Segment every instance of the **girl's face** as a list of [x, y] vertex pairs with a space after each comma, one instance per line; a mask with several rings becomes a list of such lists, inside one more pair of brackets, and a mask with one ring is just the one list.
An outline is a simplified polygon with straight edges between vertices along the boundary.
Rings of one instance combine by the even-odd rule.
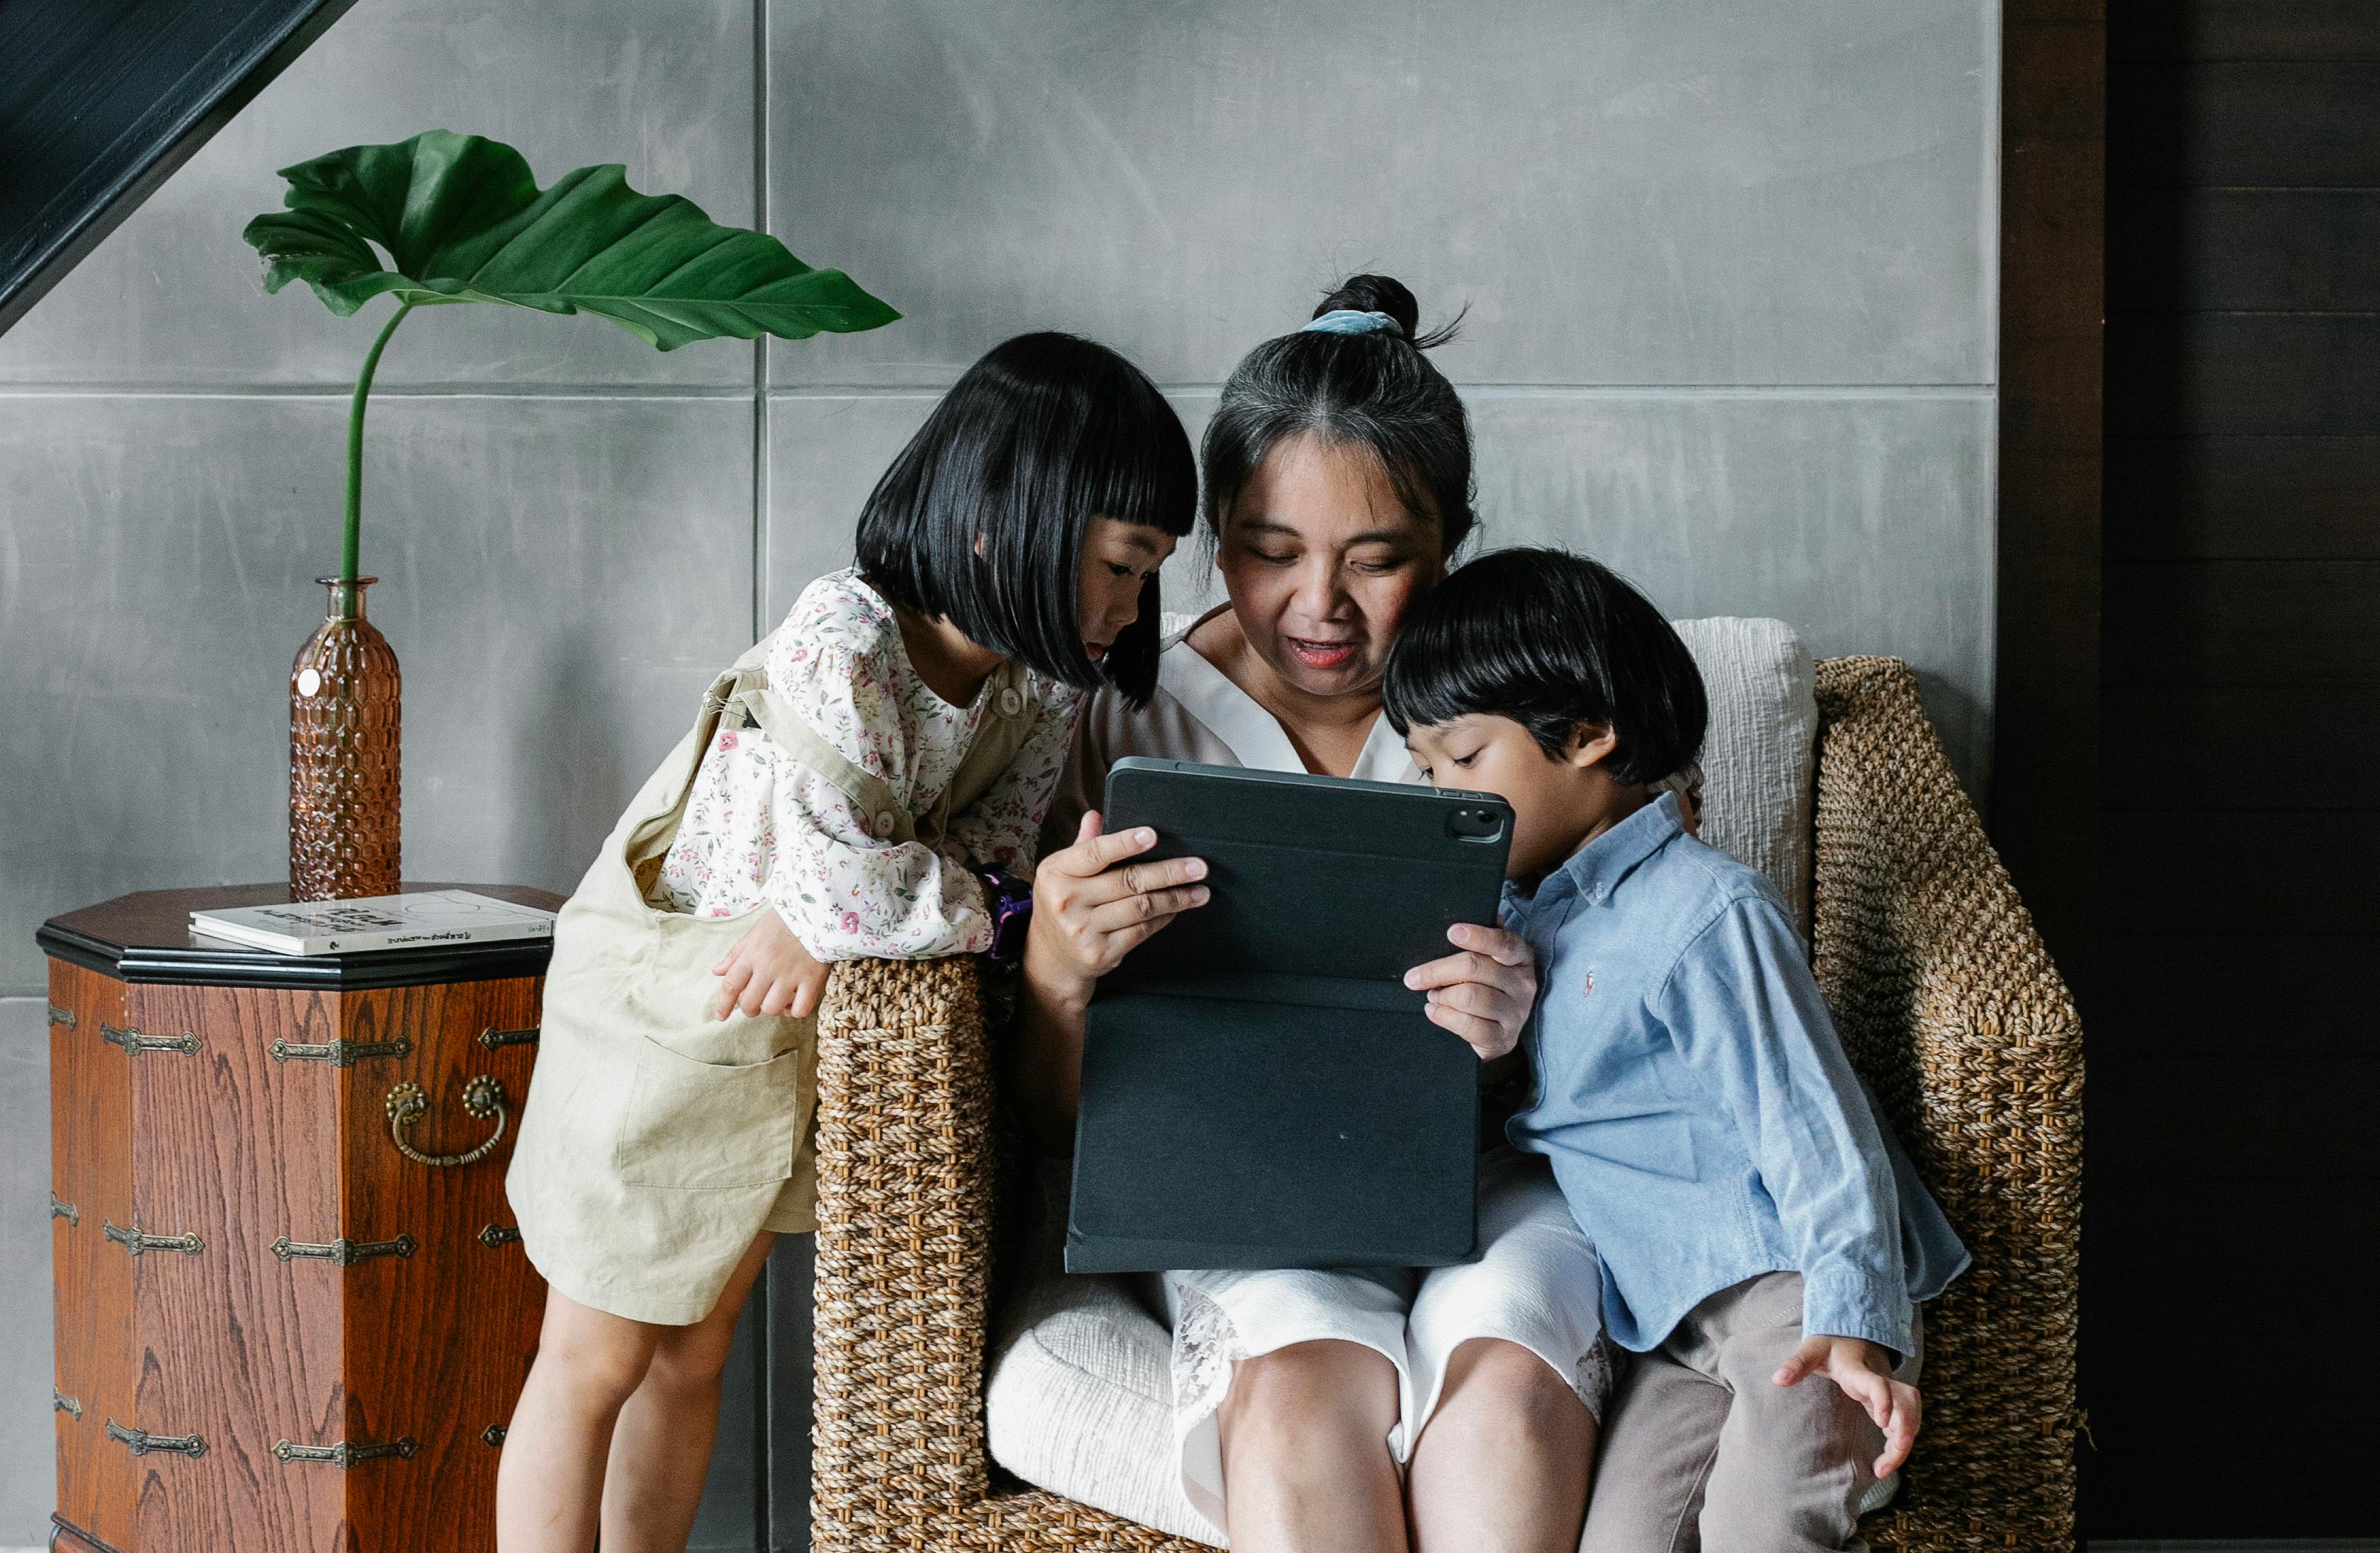
[[1103, 657], [1121, 633], [1135, 620], [1143, 588], [1174, 549], [1178, 540], [1157, 528], [1095, 516], [1085, 534], [1080, 564], [1078, 617], [1087, 653], [1095, 662]]
[[1366, 449], [1307, 434], [1281, 441], [1263, 459], [1224, 518], [1217, 557], [1238, 624], [1249, 647], [1284, 683], [1311, 696], [1329, 697], [1375, 693], [1405, 611], [1445, 574], [1436, 521], [1417, 521], [1405, 508], [1379, 461]]

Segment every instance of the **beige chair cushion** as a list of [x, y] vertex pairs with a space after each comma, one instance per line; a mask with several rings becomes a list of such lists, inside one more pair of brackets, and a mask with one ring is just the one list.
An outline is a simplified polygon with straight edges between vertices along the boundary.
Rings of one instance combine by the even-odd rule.
[[[1005, 1318], [986, 1394], [989, 1450], [995, 1462], [1026, 1482], [1176, 1535], [1223, 1547], [1223, 1534], [1192, 1508], [1181, 1489], [1171, 1415], [1171, 1334], [1130, 1280], [1063, 1276], [1053, 1255], [1062, 1234], [1046, 1236], [1039, 1277]], [[1805, 935], [1809, 928], [1816, 710], [1812, 656], [1791, 627], [1774, 620], [1718, 618], [1675, 623], [1704, 674], [1712, 714], [1703, 754], [1703, 840], [1767, 875], [1792, 905]], [[1043, 1178], [1047, 1222], [1062, 1226], [1067, 1169], [1060, 1162]]]
[[1719, 617], [1673, 623], [1704, 675], [1710, 713], [1701, 763], [1705, 776], [1700, 839], [1768, 876], [1792, 908], [1804, 937], [1810, 931], [1815, 747], [1818, 722], [1813, 656], [1792, 627], [1777, 620]]

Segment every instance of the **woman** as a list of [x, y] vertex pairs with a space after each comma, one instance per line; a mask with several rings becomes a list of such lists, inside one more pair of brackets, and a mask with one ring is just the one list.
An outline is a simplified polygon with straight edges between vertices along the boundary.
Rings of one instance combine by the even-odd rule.
[[[1111, 763], [1130, 754], [1401, 782], [1418, 778], [1380, 710], [1380, 671], [1405, 612], [1443, 573], [1472, 526], [1469, 423], [1458, 395], [1422, 353], [1446, 334], [1418, 337], [1412, 294], [1387, 277], [1355, 276], [1327, 299], [1305, 329], [1260, 345], [1235, 369], [1205, 438], [1206, 510], [1231, 601], [1167, 643], [1156, 695], [1142, 708], [1103, 693], [1085, 715], [1046, 830], [1011, 1079], [1043, 1142], [1062, 1150], [1072, 1131], [1085, 1011], [1097, 980], [1175, 915], [1206, 901], [1198, 861], [1133, 862], [1154, 840], [1147, 831], [1105, 835], [1094, 808]], [[1568, 1552], [1578, 1539], [1598, 1416], [1607, 1389], [1597, 1260], [1541, 1162], [1500, 1148], [1482, 1162], [1479, 1257], [1447, 1269], [1167, 1273], [1164, 1291], [1174, 1329], [1175, 1424], [1184, 1493], [1244, 1552], [1487, 1546]], [[1512, 1052], [1536, 991], [1530, 952], [1516, 936], [1485, 925], [1453, 928], [1454, 952], [1409, 973], [1433, 1020], [1492, 1062]]]

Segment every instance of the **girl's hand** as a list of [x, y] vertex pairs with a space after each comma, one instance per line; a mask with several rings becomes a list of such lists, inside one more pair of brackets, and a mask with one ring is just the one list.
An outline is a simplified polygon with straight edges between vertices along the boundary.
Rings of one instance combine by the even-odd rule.
[[1472, 1046], [1483, 1061], [1492, 1061], [1514, 1049], [1533, 1007], [1537, 983], [1533, 952], [1521, 935], [1503, 929], [1458, 923], [1447, 935], [1463, 952], [1414, 967], [1403, 977], [1406, 988], [1428, 992], [1426, 1015]]
[[1087, 1001], [1091, 983], [1116, 968], [1130, 951], [1181, 913], [1208, 900], [1204, 860], [1194, 858], [1128, 862], [1157, 843], [1154, 831], [1145, 828], [1105, 835], [1100, 816], [1095, 811], [1084, 815], [1075, 843], [1042, 857], [1036, 870], [1034, 909], [1026, 952], [1026, 975], [1072, 1002]]
[[1779, 1386], [1791, 1386], [1812, 1376], [1823, 1376], [1862, 1406], [1885, 1435], [1885, 1448], [1873, 1465], [1876, 1477], [1886, 1478], [1906, 1461], [1921, 1426], [1922, 1405], [1918, 1389], [1892, 1377], [1893, 1365], [1887, 1350], [1868, 1341], [1837, 1336], [1806, 1337], [1772, 1378]]
[[759, 911], [757, 921], [711, 971], [724, 978], [711, 1017], [723, 1021], [737, 1008], [748, 1015], [783, 1014], [800, 1019], [815, 1013], [827, 981], [828, 968], [809, 954], [772, 905]]

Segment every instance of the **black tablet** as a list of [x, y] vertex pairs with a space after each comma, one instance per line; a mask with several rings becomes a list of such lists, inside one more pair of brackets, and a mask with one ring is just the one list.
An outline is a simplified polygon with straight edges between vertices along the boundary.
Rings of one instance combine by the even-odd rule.
[[1111, 770], [1105, 815], [1110, 831], [1147, 825], [1160, 835], [1152, 855], [1206, 858], [1212, 897], [1146, 941], [1099, 987], [1087, 1016], [1067, 1254], [1069, 1270], [1441, 1265], [1472, 1254], [1478, 1062], [1469, 1046], [1425, 1017], [1423, 996], [1402, 986], [1407, 968], [1453, 951], [1445, 934], [1454, 923], [1494, 924], [1512, 824], [1509, 807], [1494, 795], [1131, 758]]

